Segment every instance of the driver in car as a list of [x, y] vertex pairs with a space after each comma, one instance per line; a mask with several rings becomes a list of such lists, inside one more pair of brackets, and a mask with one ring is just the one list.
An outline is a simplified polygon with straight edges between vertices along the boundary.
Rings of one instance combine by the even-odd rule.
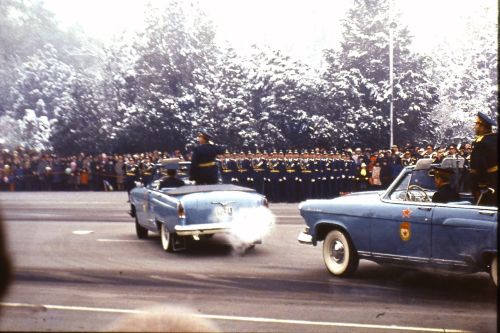
[[167, 169], [167, 176], [162, 178], [160, 182], [159, 188], [164, 188], [179, 187], [184, 185], [184, 183], [181, 179], [177, 178], [177, 171], [174, 169]]
[[437, 167], [433, 167], [431, 173], [434, 177], [434, 181], [436, 185], [437, 190], [432, 197], [432, 202], [439, 203], [457, 202], [461, 200], [458, 192], [451, 187], [450, 182], [454, 172], [452, 169]]

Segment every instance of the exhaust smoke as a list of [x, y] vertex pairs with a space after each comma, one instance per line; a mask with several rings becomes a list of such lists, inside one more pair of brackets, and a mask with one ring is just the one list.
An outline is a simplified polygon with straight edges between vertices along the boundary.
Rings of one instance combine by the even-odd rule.
[[244, 251], [253, 245], [262, 241], [262, 239], [270, 233], [275, 223], [275, 216], [267, 207], [257, 207], [255, 208], [242, 208], [233, 212], [232, 221], [231, 223], [232, 227], [228, 239], [235, 250]]

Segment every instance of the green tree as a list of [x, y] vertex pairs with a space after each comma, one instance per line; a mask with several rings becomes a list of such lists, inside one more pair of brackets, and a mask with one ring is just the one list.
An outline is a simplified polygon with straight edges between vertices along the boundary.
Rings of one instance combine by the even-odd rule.
[[197, 121], [212, 121], [210, 117], [212, 94], [216, 47], [215, 48], [213, 28], [198, 8], [192, 6], [189, 18], [180, 3], [174, 1], [162, 11], [152, 8], [148, 12], [146, 28], [134, 46], [138, 56], [134, 66], [135, 80], [137, 88], [135, 106], [127, 115], [125, 126], [127, 130], [126, 144], [133, 149], [141, 149], [178, 148], [182, 147], [193, 138]]
[[60, 58], [67, 62], [75, 60], [69, 53], [81, 49], [81, 32], [72, 29], [68, 32], [60, 30], [54, 16], [54, 14], [45, 8], [43, 1], [35, 0], [2, 0], [0, 3], [0, 115], [9, 110], [12, 102], [9, 98], [9, 94], [12, 82], [16, 81], [17, 74], [14, 69], [41, 50], [48, 44], [49, 44], [58, 51]]
[[300, 148], [311, 143], [310, 140], [312, 128], [310, 115], [316, 96], [315, 72], [304, 64], [294, 60], [279, 51], [267, 49], [260, 50], [256, 49], [250, 69], [251, 73], [249, 77], [249, 90], [251, 94], [249, 104], [252, 109], [254, 119], [256, 119], [255, 128], [260, 135], [257, 145], [269, 148], [273, 147], [284, 149], [291, 147]]
[[64, 114], [61, 114], [54, 123], [51, 137], [51, 141], [55, 151], [69, 155], [76, 152], [95, 153], [109, 150], [110, 146], [106, 144], [110, 137], [111, 130], [104, 125], [105, 114], [102, 113], [100, 107], [102, 104], [101, 96], [96, 89], [98, 86], [97, 80], [87, 73], [76, 73], [73, 79], [69, 84], [69, 88], [71, 107], [65, 110]]
[[75, 71], [74, 68], [61, 61], [57, 50], [51, 45], [47, 43], [42, 50], [38, 51], [35, 55], [30, 57], [16, 69], [16, 79], [11, 90], [11, 95], [12, 105], [9, 114], [15, 118], [23, 118], [27, 109], [36, 110], [36, 117], [45, 116], [50, 120], [56, 119], [63, 114], [67, 110], [71, 108], [71, 102], [68, 84], [72, 82]]
[[435, 140], [439, 143], [447, 143], [451, 141], [456, 143], [471, 141], [474, 135], [472, 123], [474, 117], [478, 111], [488, 114], [493, 118], [498, 118], [498, 74], [497, 76], [498, 66], [496, 11], [482, 2], [479, 7], [480, 13], [472, 12], [466, 19], [466, 27], [460, 47], [452, 47], [445, 42], [441, 43], [431, 53], [435, 62], [434, 81], [438, 83], [438, 89], [440, 97], [440, 103], [436, 106], [433, 118], [441, 125]]
[[[342, 92], [336, 90], [330, 93], [337, 97], [347, 96], [351, 98], [345, 106], [338, 108], [345, 102], [333, 100], [335, 118], [345, 123], [351, 138], [358, 138], [360, 144], [371, 146], [385, 147], [389, 144], [390, 128], [389, 106], [391, 97], [389, 79], [389, 30], [392, 22], [394, 29], [394, 90], [393, 94], [395, 131], [395, 142], [401, 144], [407, 141], [418, 141], [432, 134], [433, 124], [430, 119], [430, 115], [438, 99], [436, 88], [428, 72], [431, 65], [428, 59], [410, 51], [411, 36], [406, 26], [402, 25], [396, 12], [390, 13], [389, 0], [355, 0], [353, 6], [348, 12], [343, 25], [343, 39], [340, 50], [327, 52], [325, 59], [328, 65], [324, 76], [330, 84], [346, 91]], [[337, 81], [347, 83], [338, 87]], [[352, 91], [353, 83], [356, 90]]]

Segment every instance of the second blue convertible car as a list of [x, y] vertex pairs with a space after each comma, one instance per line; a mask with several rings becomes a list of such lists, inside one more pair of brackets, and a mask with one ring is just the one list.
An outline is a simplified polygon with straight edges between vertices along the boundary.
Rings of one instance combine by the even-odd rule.
[[[267, 199], [252, 189], [228, 184], [206, 185], [192, 185], [188, 179], [187, 174], [190, 162], [183, 162], [173, 159], [168, 159], [156, 165], [149, 181], [145, 184], [139, 184], [131, 191], [130, 198], [131, 209], [130, 214], [135, 220], [135, 226], [137, 237], [141, 239], [146, 238], [150, 232], [160, 233], [162, 247], [166, 252], [181, 250], [186, 248], [188, 239], [200, 240], [202, 238], [208, 238], [218, 233], [229, 234], [234, 237], [238, 238], [238, 247], [244, 246], [250, 248], [259, 243], [273, 223], [273, 217], [269, 209]], [[168, 170], [176, 170], [178, 178], [186, 184], [179, 187], [162, 187], [163, 179], [167, 176]]]
[[469, 193], [460, 193], [461, 200], [456, 202], [442, 203], [435, 203], [430, 199], [436, 190], [430, 169], [431, 160], [419, 160], [416, 166], [406, 167], [389, 187], [385, 191], [355, 193], [329, 200], [308, 200], [299, 204], [300, 213], [308, 226], [298, 237], [299, 242], [316, 245], [319, 241], [323, 241], [323, 259], [328, 271], [335, 276], [347, 276], [356, 270], [360, 259], [366, 259], [380, 263], [387, 263], [416, 268], [422, 267], [469, 272], [477, 272], [484, 271], [490, 273], [493, 283], [497, 285], [498, 264], [497, 247], [497, 229], [498, 207], [478, 206]]

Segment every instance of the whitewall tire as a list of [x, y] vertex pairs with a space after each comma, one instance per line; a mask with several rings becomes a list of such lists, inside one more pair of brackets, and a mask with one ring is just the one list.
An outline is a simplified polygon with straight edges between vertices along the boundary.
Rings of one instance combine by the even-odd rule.
[[341, 277], [350, 275], [357, 269], [359, 262], [358, 256], [348, 236], [339, 230], [333, 230], [329, 232], [324, 241], [323, 248], [323, 258], [328, 271], [332, 274]]
[[162, 223], [160, 225], [160, 230], [161, 242], [163, 250], [167, 252], [172, 252], [173, 250], [173, 242], [172, 235], [168, 230], [166, 226], [166, 224]]
[[139, 239], [144, 239], [148, 237], [148, 230], [140, 225], [138, 221], [137, 215], [135, 218], [135, 224], [136, 234]]
[[498, 257], [496, 254], [491, 261], [490, 270], [490, 275], [494, 284], [498, 287]]

